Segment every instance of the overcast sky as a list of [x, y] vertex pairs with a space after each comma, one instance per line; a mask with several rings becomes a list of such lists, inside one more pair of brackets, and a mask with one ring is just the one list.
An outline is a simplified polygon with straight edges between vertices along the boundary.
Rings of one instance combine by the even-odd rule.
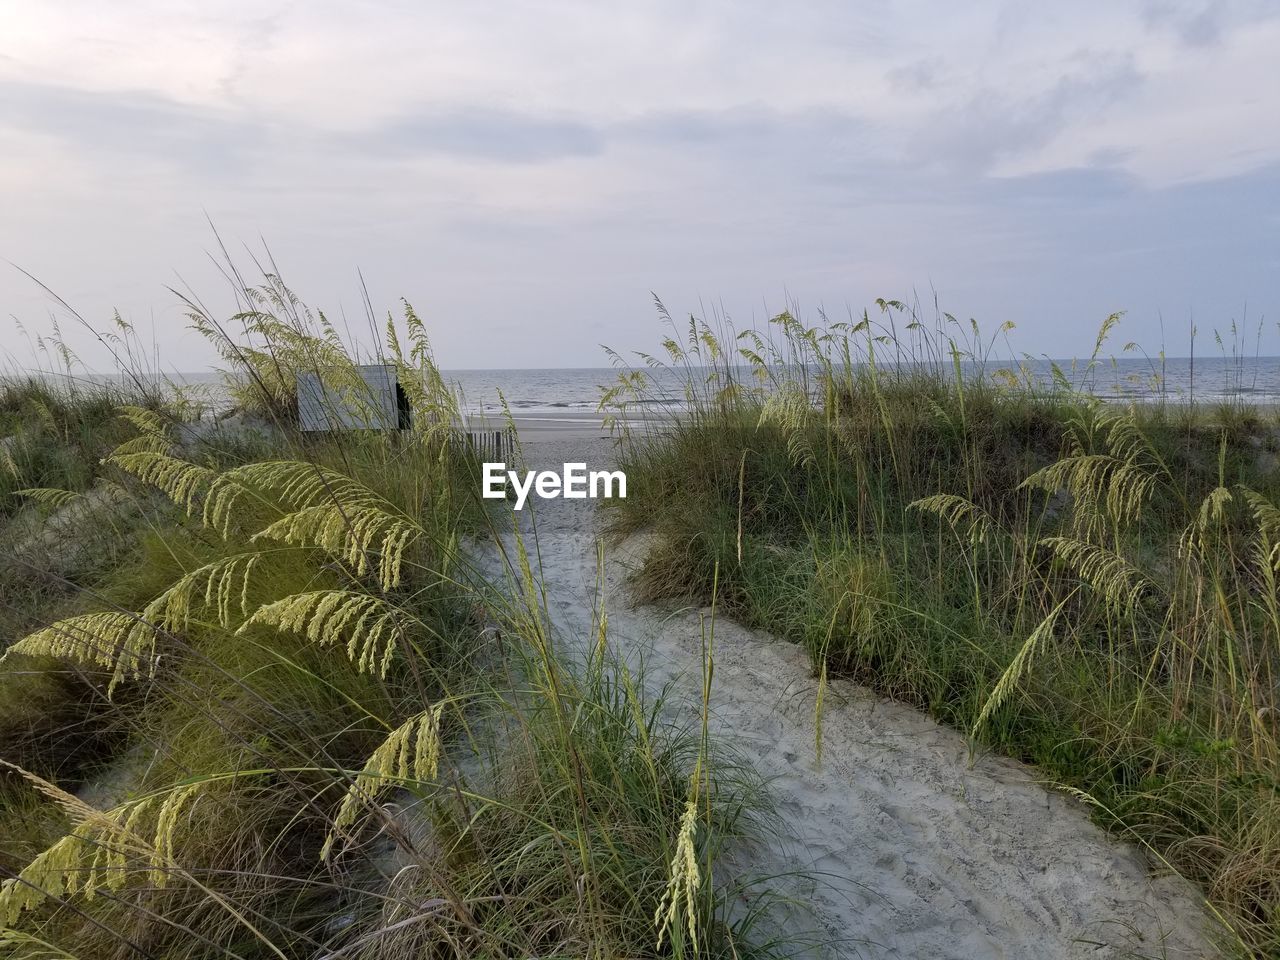
[[[486, 3], [62, 2], [0, 1], [0, 257], [28, 270], [96, 323], [117, 309], [158, 341], [167, 369], [196, 370], [212, 362], [165, 286], [185, 281], [216, 305], [223, 289], [205, 254], [215, 247], [206, 214], [231, 246], [268, 244], [289, 283], [312, 305], [360, 317], [358, 269], [381, 309], [406, 296], [429, 321], [441, 360], [450, 367], [603, 365], [599, 346], [652, 348], [658, 335], [650, 290], [678, 314], [722, 308], [743, 326], [797, 302], [810, 318], [936, 290], [944, 309], [992, 328], [1012, 319], [1018, 348], [1059, 357], [1087, 351], [1100, 320], [1113, 310], [1129, 311], [1119, 336], [1159, 350], [1161, 315], [1169, 354], [1185, 354], [1191, 317], [1204, 330], [1266, 315], [1272, 354], [1280, 347], [1280, 2], [873, 2]], [[28, 278], [0, 262], [0, 351], [30, 358], [17, 324], [40, 333], [58, 310]], [[69, 337], [91, 363], [101, 358], [78, 332]]]

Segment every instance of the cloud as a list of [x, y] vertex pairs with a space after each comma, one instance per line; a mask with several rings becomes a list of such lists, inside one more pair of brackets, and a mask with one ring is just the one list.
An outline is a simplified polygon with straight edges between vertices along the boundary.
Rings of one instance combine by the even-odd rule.
[[56, 138], [95, 159], [109, 153], [167, 162], [201, 175], [240, 176], [254, 159], [301, 149], [401, 157], [432, 155], [510, 163], [535, 163], [598, 154], [605, 144], [601, 130], [586, 123], [482, 106], [413, 109], [369, 129], [353, 132], [320, 129], [306, 122], [271, 120], [241, 110], [219, 109], [178, 101], [150, 91], [87, 91], [42, 84], [0, 80], [0, 126], [24, 133]]
[[1047, 89], [1026, 91], [1011, 87], [985, 87], [967, 94], [962, 101], [939, 108], [928, 123], [913, 136], [915, 152], [935, 158], [936, 163], [972, 173], [989, 173], [1000, 162], [1011, 160], [1048, 143], [1064, 129], [1078, 123], [1133, 94], [1144, 80], [1132, 57], [1083, 52], [1072, 56], [1070, 65]]
[[1188, 46], [1207, 47], [1218, 43], [1225, 29], [1228, 10], [1227, 5], [1221, 0], [1211, 0], [1207, 2], [1172, 2], [1168, 0], [1147, 3], [1143, 10], [1143, 19], [1151, 28], [1170, 29]]
[[[266, 236], [303, 294], [326, 306], [348, 293], [358, 264], [377, 294], [435, 305], [441, 353], [450, 364], [598, 363], [593, 341], [651, 346], [647, 291], [657, 289], [676, 307], [721, 298], [741, 320], [787, 288], [802, 302], [853, 306], [935, 284], [954, 313], [1023, 320], [1023, 331], [1050, 352], [1068, 350], [1077, 318], [1088, 331], [1113, 308], [1192, 305], [1206, 315], [1226, 300], [1280, 298], [1274, 239], [1280, 183], [1280, 67], [1273, 55], [1280, 38], [1274, 0], [1152, 0], [1136, 6], [1088, 0], [1060, 9], [1001, 0], [946, 6], [821, 3], [786, 9], [758, 0], [641, 4], [620, 13], [561, 0], [518, 5], [316, 4], [124, 5], [91, 17], [72, 3], [29, 6], [10, 18], [0, 42], [0, 183], [6, 184], [0, 255], [23, 264], [96, 317], [117, 306], [136, 319], [167, 302], [161, 286], [172, 268], [188, 275], [210, 243], [201, 214], [206, 208], [230, 243]], [[43, 316], [21, 281], [0, 271], [0, 315]], [[179, 343], [180, 320], [157, 334], [162, 347]], [[588, 322], [604, 324], [603, 336], [581, 336]]]
[[97, 92], [19, 81], [0, 81], [0, 128], [57, 139], [81, 155], [85, 163], [104, 163], [106, 153], [166, 161], [204, 176], [226, 177], [236, 175], [252, 157], [266, 151], [271, 140], [269, 127], [246, 117], [183, 104], [151, 91]]
[[604, 139], [599, 128], [579, 121], [539, 116], [507, 109], [479, 106], [464, 106], [446, 110], [427, 108], [407, 112], [354, 138], [366, 148], [378, 151], [387, 150], [404, 155], [436, 154], [511, 163], [537, 163], [568, 157], [593, 156], [603, 149]]
[[886, 80], [893, 90], [910, 94], [928, 93], [937, 90], [945, 79], [947, 70], [945, 61], [942, 57], [937, 56], [915, 61], [892, 68], [886, 73]]
[[752, 141], [765, 148], [778, 134], [780, 126], [788, 120], [786, 116], [766, 107], [756, 106], [740, 106], [727, 109], [669, 110], [647, 113], [626, 121], [612, 123], [609, 129], [613, 136], [622, 140], [675, 147], [720, 146]]

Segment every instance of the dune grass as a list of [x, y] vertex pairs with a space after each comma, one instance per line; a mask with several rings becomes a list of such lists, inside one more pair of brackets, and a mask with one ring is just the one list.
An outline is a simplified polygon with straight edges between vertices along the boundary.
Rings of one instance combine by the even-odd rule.
[[693, 319], [665, 340], [666, 356], [645, 356], [646, 368], [624, 370], [601, 404], [622, 423], [633, 405], [680, 381], [689, 413], [663, 430], [627, 434], [623, 460], [631, 485], [629, 499], [611, 504], [617, 531], [653, 528], [657, 543], [638, 579], [648, 597], [707, 601], [715, 583], [721, 609], [742, 622], [774, 631], [806, 646], [819, 678], [848, 677], [920, 707], [971, 735], [977, 749], [993, 749], [1032, 762], [1093, 805], [1099, 821], [1199, 883], [1245, 952], [1280, 956], [1280, 547], [1280, 434], [1274, 414], [1230, 404], [1209, 409], [1166, 402], [1145, 407], [1102, 403], [1077, 387], [1095, 373], [1112, 320], [1103, 326], [1093, 360], [1042, 385], [1019, 366], [991, 362], [991, 343], [946, 317], [926, 325], [899, 304], [884, 303], [879, 317], [810, 328], [784, 313], [766, 330], [733, 334]]
[[61, 386], [32, 377], [16, 380], [0, 380], [0, 437], [5, 438], [0, 453], [0, 517], [11, 515], [20, 507], [23, 499], [15, 494], [19, 489], [46, 487], [81, 492], [89, 487], [98, 474], [98, 458], [112, 446], [112, 439], [123, 440], [129, 427], [116, 414], [125, 401], [125, 392], [106, 386], [91, 384]]
[[11, 437], [3, 500], [0, 746], [0, 951], [20, 958], [373, 957], [724, 957], [785, 955], [789, 944], [770, 933], [761, 907], [742, 909], [731, 876], [718, 870], [722, 850], [768, 831], [768, 797], [749, 767], [712, 748], [703, 727], [672, 728], [609, 648], [606, 627], [581, 645], [594, 653], [580, 664], [550, 631], [523, 545], [506, 584], [487, 584], [470, 568], [464, 544], [491, 534], [472, 452], [456, 439], [457, 409], [434, 365], [424, 327], [412, 311], [388, 323], [376, 360], [394, 364], [414, 403], [413, 429], [402, 435], [360, 431], [329, 438], [298, 433], [289, 401], [299, 370], [315, 371], [336, 394], [358, 404], [362, 384], [335, 330], [270, 275], [260, 287], [237, 290], [244, 310], [218, 323], [192, 302], [193, 321], [228, 357], [256, 431], [190, 419], [183, 409], [135, 395], [57, 394], [38, 381], [5, 388], [1, 434]]

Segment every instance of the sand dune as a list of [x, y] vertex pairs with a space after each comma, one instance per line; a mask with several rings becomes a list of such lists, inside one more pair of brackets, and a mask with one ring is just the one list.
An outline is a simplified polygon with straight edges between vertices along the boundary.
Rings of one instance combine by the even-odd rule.
[[[908, 706], [885, 701], [854, 684], [833, 683], [824, 706], [822, 763], [815, 754], [815, 682], [802, 649], [720, 618], [715, 627], [714, 735], [742, 750], [770, 779], [790, 835], [745, 866], [758, 873], [814, 872], [811, 893], [815, 920], [840, 956], [906, 958], [1202, 957], [1215, 955], [1203, 900], [1192, 886], [1176, 876], [1158, 875], [1138, 847], [1116, 841], [1091, 822], [1084, 804], [1038, 783], [1035, 769], [993, 756], [972, 761], [965, 738]], [[643, 560], [644, 538], [636, 538], [609, 551], [605, 588], [611, 641], [631, 662], [646, 667], [646, 684], [653, 692], [672, 682], [669, 708], [678, 720], [692, 717], [700, 693], [699, 653], [704, 611], [662, 609], [630, 603], [627, 576]], [[553, 619], [566, 638], [590, 636], [597, 576], [597, 521], [591, 500], [538, 501], [536, 507], [542, 566]], [[543, 440], [525, 447], [532, 467], [584, 460], [594, 467], [610, 462], [609, 444], [580, 437]], [[484, 565], [496, 572], [498, 552], [489, 550]]]

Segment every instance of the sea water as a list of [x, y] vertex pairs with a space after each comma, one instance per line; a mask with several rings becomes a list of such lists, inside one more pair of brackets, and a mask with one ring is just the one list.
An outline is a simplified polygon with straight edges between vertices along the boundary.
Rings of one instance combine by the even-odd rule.
[[[1071, 360], [1024, 359], [1016, 362], [990, 360], [984, 364], [962, 363], [961, 372], [966, 379], [989, 379], [1005, 384], [1012, 376], [1039, 389], [1050, 390], [1058, 378], [1064, 376], [1075, 390], [1104, 399], [1144, 402], [1205, 402], [1240, 401], [1251, 404], [1280, 404], [1280, 357], [1208, 357], [1194, 358], [1144, 358], [1101, 359], [1093, 365]], [[593, 418], [604, 390], [618, 383], [619, 370], [611, 367], [559, 369], [444, 370], [444, 378], [461, 393], [465, 413], [498, 414], [504, 404], [518, 417]], [[681, 372], [660, 368], [645, 369], [651, 383], [638, 405], [677, 413], [686, 406], [686, 378], [691, 376], [699, 391], [705, 391], [706, 371], [697, 369]], [[168, 373], [164, 379], [184, 388], [186, 393], [216, 409], [230, 405], [224, 375], [214, 371]], [[127, 385], [128, 379], [115, 373], [72, 378], [89, 382]], [[879, 375], [890, 379], [908, 371], [887, 363], [879, 365]], [[754, 382], [750, 368], [740, 367], [733, 372], [745, 383]], [[943, 375], [952, 376], [952, 369], [944, 364]]]

